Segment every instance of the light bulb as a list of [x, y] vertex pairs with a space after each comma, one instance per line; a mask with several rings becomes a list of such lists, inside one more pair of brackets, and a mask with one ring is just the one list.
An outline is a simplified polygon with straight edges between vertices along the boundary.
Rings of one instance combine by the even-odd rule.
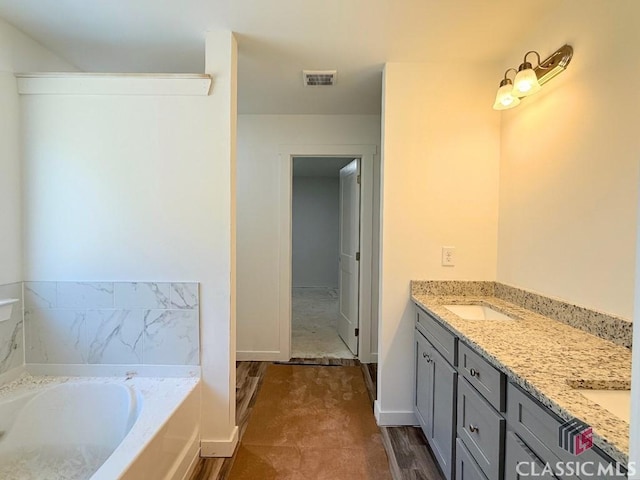
[[508, 79], [504, 79], [500, 84], [493, 107], [493, 109], [498, 110], [503, 110], [515, 107], [520, 103], [520, 99], [512, 94], [512, 82]]
[[513, 83], [513, 93], [515, 96], [522, 97], [537, 93], [541, 88], [537, 78], [537, 76], [530, 63], [524, 62], [519, 68]]

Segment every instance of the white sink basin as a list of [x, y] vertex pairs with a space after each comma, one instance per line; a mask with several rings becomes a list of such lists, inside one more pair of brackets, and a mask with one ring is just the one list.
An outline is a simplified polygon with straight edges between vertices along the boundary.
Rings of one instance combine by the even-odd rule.
[[514, 319], [487, 306], [481, 305], [443, 305], [443, 307], [460, 317], [466, 320], [514, 320]]
[[574, 389], [585, 397], [601, 406], [620, 419], [628, 423], [630, 422], [630, 405], [631, 401], [630, 394], [630, 390], [604, 390], [582, 389]]

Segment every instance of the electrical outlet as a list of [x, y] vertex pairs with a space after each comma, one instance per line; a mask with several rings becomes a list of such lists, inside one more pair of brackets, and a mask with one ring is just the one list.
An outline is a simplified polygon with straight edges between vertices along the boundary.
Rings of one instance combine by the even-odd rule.
[[442, 249], [442, 266], [455, 266], [455, 247], [443, 246]]

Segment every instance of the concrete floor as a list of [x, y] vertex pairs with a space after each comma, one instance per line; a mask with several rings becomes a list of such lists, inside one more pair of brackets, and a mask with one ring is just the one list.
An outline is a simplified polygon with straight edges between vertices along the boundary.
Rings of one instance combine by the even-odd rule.
[[354, 358], [354, 356], [339, 336], [337, 331], [338, 309], [338, 293], [336, 289], [320, 288], [310, 288], [294, 287], [292, 291], [292, 358], [318, 358], [322, 357], [337, 358]]

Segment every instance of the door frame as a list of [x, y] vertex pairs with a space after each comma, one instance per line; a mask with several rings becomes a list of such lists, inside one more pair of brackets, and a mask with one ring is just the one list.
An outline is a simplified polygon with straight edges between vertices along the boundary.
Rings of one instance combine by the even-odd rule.
[[370, 363], [372, 359], [371, 333], [372, 329], [372, 298], [373, 280], [372, 276], [374, 159], [377, 149], [376, 145], [283, 145], [279, 147], [280, 165], [280, 192], [279, 233], [280, 237], [279, 266], [279, 325], [280, 361], [289, 361], [291, 352], [291, 330], [292, 317], [291, 306], [292, 284], [292, 187], [293, 157], [352, 157], [361, 159], [360, 241], [360, 257], [359, 316], [358, 359], [363, 363]]

